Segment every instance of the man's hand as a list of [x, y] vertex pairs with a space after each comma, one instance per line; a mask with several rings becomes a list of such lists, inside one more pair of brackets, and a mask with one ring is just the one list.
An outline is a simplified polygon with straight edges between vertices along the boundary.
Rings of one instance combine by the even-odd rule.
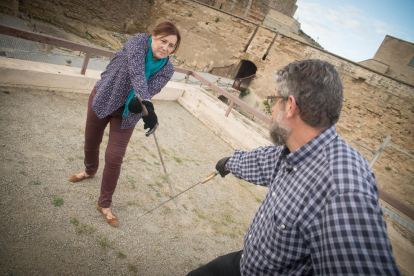
[[132, 99], [128, 105], [128, 110], [133, 113], [137, 114], [142, 112], [143, 111], [141, 103], [138, 97], [135, 95]]
[[218, 161], [218, 163], [216, 165], [216, 169], [220, 174], [222, 178], [223, 176], [223, 178], [230, 173], [230, 171], [226, 171], [225, 169], [225, 165], [229, 158], [230, 160], [230, 157], [225, 157]]
[[143, 99], [142, 103], [146, 108], [148, 112], [148, 115], [144, 116], [142, 116], [142, 118], [144, 122], [144, 129], [145, 129], [149, 128], [150, 130], [154, 128], [157, 125], [158, 121], [157, 116], [154, 111], [154, 107], [152, 103], [150, 101], [144, 100]]

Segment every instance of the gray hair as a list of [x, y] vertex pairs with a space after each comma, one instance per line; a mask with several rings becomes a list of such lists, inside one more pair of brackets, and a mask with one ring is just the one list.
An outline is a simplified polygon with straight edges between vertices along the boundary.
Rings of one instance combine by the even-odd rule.
[[307, 124], [313, 127], [322, 128], [326, 129], [333, 125], [338, 121], [342, 107], [343, 97], [343, 88], [341, 80], [338, 73], [332, 64], [324, 61], [323, 60], [307, 60], [291, 63], [281, 69], [276, 73], [277, 89], [280, 95], [286, 97], [285, 100], [291, 95], [294, 97], [298, 105], [300, 118]]

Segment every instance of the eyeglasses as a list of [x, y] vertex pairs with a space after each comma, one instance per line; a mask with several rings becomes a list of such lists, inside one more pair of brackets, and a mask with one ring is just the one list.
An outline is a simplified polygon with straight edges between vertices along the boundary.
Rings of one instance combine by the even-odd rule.
[[[273, 96], [267, 96], [267, 100], [268, 98], [269, 100], [281, 98], [282, 99], [284, 98], [285, 99], [289, 97], [281, 96], [277, 96], [271, 95]], [[298, 105], [299, 107], [299, 104], [297, 100], [295, 99], [297, 107]], [[275, 102], [276, 101], [271, 101], [271, 104], [272, 102], [274, 106]]]
[[267, 99], [272, 99], [281, 98], [285, 98], [285, 96], [276, 96], [272, 95], [274, 96], [267, 96]]

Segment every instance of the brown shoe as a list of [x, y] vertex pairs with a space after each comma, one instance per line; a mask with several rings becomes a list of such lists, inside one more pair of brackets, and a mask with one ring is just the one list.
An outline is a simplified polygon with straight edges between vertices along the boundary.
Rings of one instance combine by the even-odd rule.
[[68, 180], [71, 182], [78, 182], [87, 178], [92, 178], [97, 174], [89, 175], [90, 176], [77, 177], [77, 174], [73, 174]]
[[[97, 204], [97, 208], [104, 216], [108, 224], [114, 227], [117, 227], [118, 225], [118, 219], [116, 217], [111, 219], [108, 219], [106, 215], [106, 214], [103, 213], [103, 208], [98, 205], [100, 204]], [[113, 214], [112, 212], [113, 216], [116, 216]]]

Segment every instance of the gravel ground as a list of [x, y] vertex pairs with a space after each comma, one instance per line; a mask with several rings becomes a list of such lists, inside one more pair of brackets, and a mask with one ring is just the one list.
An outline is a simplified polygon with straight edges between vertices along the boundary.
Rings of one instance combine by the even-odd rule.
[[[229, 175], [224, 179], [217, 177], [207, 183], [199, 185], [177, 198], [178, 211], [173, 201], [138, 220], [139, 216], [169, 198], [169, 189], [153, 138], [144, 136], [143, 123], [139, 122], [129, 144], [113, 201], [112, 209], [119, 219], [119, 228], [114, 228], [108, 225], [96, 207], [99, 194], [108, 130], [101, 147], [101, 165], [96, 177], [79, 183], [72, 183], [66, 180], [73, 173], [83, 171], [83, 143], [88, 95], [4, 88], [0, 91], [0, 191], [3, 195], [0, 201], [1, 234], [0, 245], [0, 275], [183, 275], [218, 256], [242, 249], [244, 235], [266, 192], [265, 188], [255, 186]], [[155, 101], [154, 105], [161, 124], [156, 133], [175, 194], [199, 182], [215, 170], [215, 164], [221, 158], [230, 155], [234, 150], [220, 139], [176, 102], [164, 101]]]

